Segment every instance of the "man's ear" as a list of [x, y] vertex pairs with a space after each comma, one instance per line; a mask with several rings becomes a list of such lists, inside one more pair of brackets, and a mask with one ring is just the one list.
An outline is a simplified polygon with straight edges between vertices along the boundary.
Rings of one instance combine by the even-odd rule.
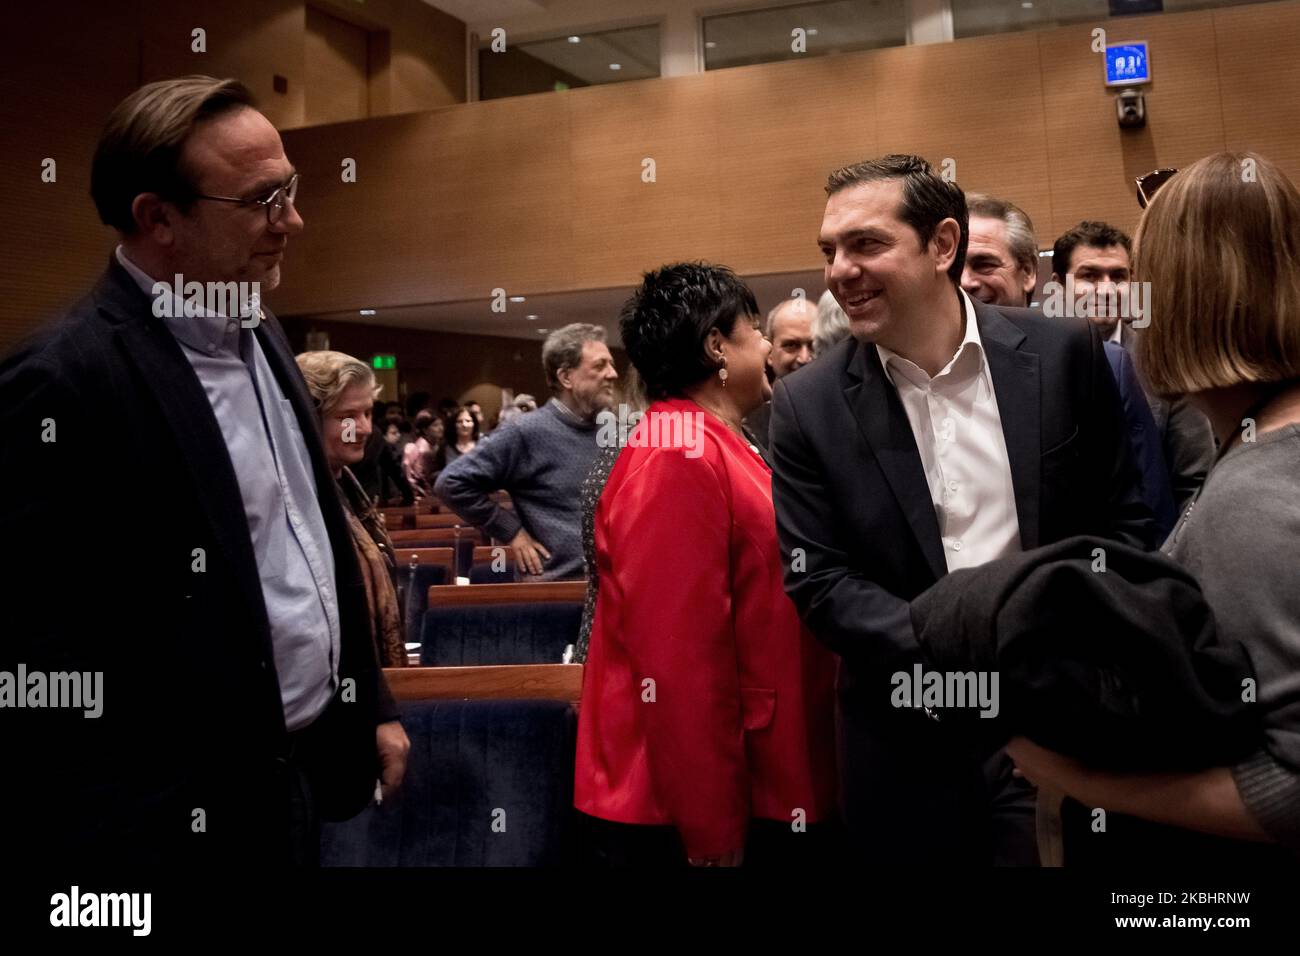
[[1023, 283], [1024, 291], [1027, 300], [1031, 298], [1033, 292], [1037, 285], [1037, 270], [1027, 269]]
[[567, 391], [571, 390], [572, 386], [572, 380], [573, 368], [569, 367], [564, 367], [557, 370], [556, 374], [557, 380], [562, 388]]
[[936, 227], [934, 235], [931, 240], [931, 245], [937, 258], [936, 271], [944, 274], [955, 259], [961, 233], [960, 226], [955, 219], [949, 217], [941, 221]]
[[153, 193], [141, 193], [134, 198], [131, 207], [132, 217], [138, 233], [147, 236], [160, 245], [170, 246], [174, 241], [175, 221], [178, 214], [174, 205]]

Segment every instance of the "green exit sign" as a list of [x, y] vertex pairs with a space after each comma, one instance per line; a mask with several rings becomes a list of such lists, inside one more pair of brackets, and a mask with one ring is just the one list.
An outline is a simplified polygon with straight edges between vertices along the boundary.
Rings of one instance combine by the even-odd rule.
[[395, 369], [395, 355], [377, 355], [373, 356], [372, 363], [373, 368], [377, 370], [388, 370]]

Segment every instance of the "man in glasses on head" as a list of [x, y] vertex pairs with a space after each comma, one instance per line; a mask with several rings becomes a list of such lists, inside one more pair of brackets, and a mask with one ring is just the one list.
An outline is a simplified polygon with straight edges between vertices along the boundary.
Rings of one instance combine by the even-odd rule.
[[[111, 864], [255, 866], [316, 863], [321, 819], [346, 819], [401, 779], [407, 745], [371, 645], [363, 583], [317, 429], [317, 418], [283, 332], [259, 298], [278, 284], [286, 243], [304, 227], [294, 203], [298, 181], [276, 131], [238, 81], [192, 76], [145, 85], [114, 108], [94, 155], [90, 190], [100, 217], [121, 235], [105, 272], [88, 296], [0, 365], [0, 539], [23, 546], [23, 559], [0, 587], [8, 619], [0, 635], [0, 672], [27, 675], [27, 708], [0, 711], [12, 772], [0, 787], [0, 825], [6, 846], [35, 859]], [[78, 708], [52, 708], [31, 694], [58, 676], [81, 691]]]

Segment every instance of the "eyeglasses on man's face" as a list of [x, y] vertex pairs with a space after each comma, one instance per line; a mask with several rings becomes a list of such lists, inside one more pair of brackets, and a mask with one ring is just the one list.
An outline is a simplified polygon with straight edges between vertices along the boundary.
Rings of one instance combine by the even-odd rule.
[[278, 187], [270, 194], [263, 198], [243, 198], [219, 196], [195, 193], [192, 198], [233, 203], [244, 205], [260, 205], [265, 207], [268, 224], [273, 225], [281, 218], [286, 205], [295, 203], [299, 180], [299, 173], [294, 173], [288, 182]]
[[1178, 172], [1178, 168], [1159, 168], [1136, 179], [1136, 193], [1139, 206], [1145, 210], [1158, 190], [1174, 175]]

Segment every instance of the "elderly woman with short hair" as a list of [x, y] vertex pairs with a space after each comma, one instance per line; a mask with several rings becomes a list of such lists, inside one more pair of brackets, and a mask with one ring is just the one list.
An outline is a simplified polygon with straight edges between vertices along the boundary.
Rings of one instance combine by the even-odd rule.
[[394, 549], [377, 510], [347, 466], [361, 461], [372, 426], [372, 406], [379, 389], [369, 366], [353, 357], [336, 351], [318, 351], [299, 354], [296, 358], [318, 412], [326, 458], [336, 481], [362, 572], [370, 614], [372, 635], [382, 667], [404, 666], [407, 662], [401, 616], [394, 583], [395, 565]]

